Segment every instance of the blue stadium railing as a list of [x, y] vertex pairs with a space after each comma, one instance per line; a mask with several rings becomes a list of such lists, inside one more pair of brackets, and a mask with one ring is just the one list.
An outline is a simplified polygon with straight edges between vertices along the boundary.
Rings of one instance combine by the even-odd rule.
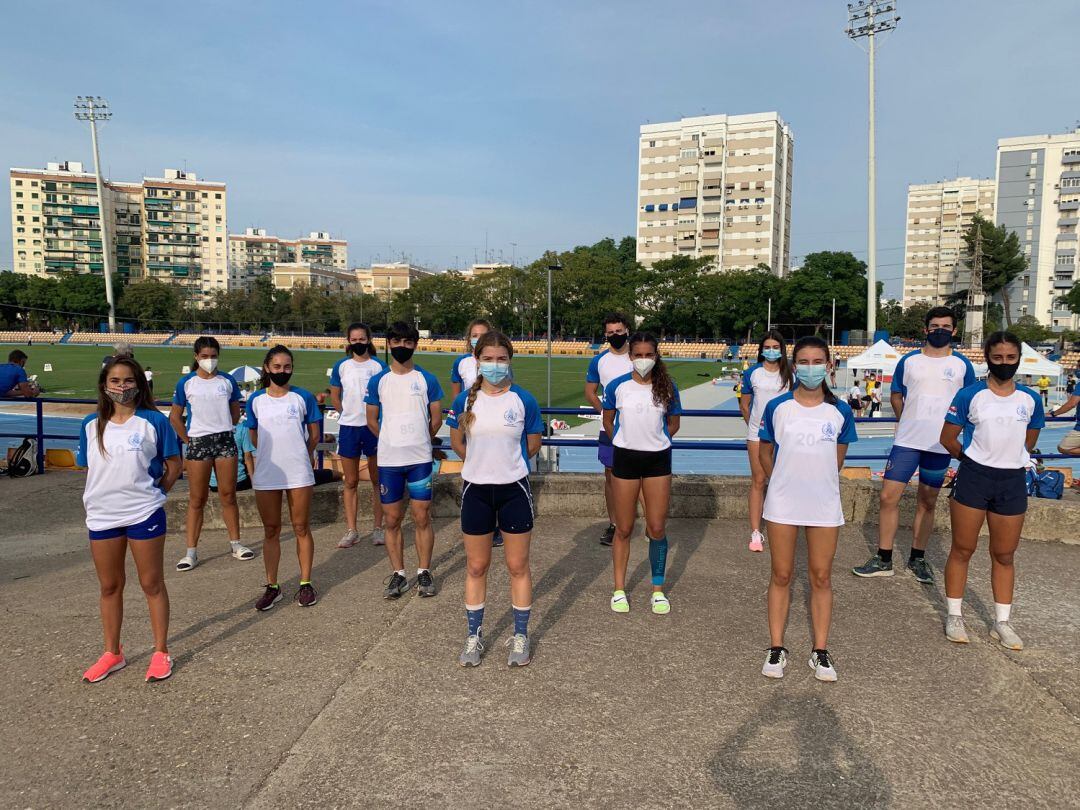
[[[78, 434], [57, 434], [44, 432], [44, 404], [74, 404], [97, 405], [97, 400], [41, 397], [32, 400], [20, 399], [9, 399], [0, 401], [24, 405], [34, 404], [36, 408], [36, 429], [34, 433], [18, 432], [0, 432], [0, 438], [33, 438], [37, 440], [37, 465], [39, 473], [45, 471], [45, 441], [74, 441], [78, 439]], [[674, 450], [731, 450], [746, 451], [746, 441], [691, 440], [676, 440], [671, 443]], [[544, 446], [565, 447], [598, 447], [598, 440], [587, 438], [574, 439], [545, 436], [542, 441]], [[739, 410], [686, 409], [681, 412], [683, 417], [741, 417]], [[550, 416], [595, 416], [595, 411], [589, 408], [541, 408], [541, 413]], [[852, 453], [845, 458], [850, 461], [882, 461], [888, 458], [888, 454], [864, 454]], [[879, 424], [896, 422], [896, 417], [858, 417], [855, 422]], [[1076, 456], [1057, 453], [1043, 453], [1032, 456], [1041, 459], [1067, 459], [1076, 460]], [[1046, 419], [1052, 423], [1065, 423], [1074, 421], [1074, 417], [1056, 417]], [[169, 406], [171, 401], [157, 401], [158, 406]]]

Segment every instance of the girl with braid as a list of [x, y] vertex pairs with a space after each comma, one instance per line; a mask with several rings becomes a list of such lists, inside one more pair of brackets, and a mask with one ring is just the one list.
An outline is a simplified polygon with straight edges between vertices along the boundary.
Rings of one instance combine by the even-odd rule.
[[679, 429], [682, 409], [678, 389], [659, 356], [657, 339], [651, 334], [638, 332], [629, 338], [629, 353], [634, 371], [614, 379], [605, 389], [603, 403], [604, 430], [611, 436], [614, 449], [612, 469], [615, 525], [612, 548], [614, 575], [614, 592], [609, 605], [615, 613], [628, 613], [630, 608], [625, 591], [625, 581], [639, 493], [644, 495], [646, 525], [653, 590], [650, 601], [653, 614], [663, 615], [670, 612], [670, 604], [663, 590], [668, 545], [666, 526], [671, 490], [672, 457], [671, 438]]
[[511, 581], [511, 597], [514, 619], [514, 634], [506, 643], [511, 647], [508, 666], [526, 666], [531, 661], [528, 628], [532, 599], [532, 584], [529, 555], [533, 517], [533, 502], [528, 478], [529, 459], [539, 451], [543, 428], [538, 403], [529, 392], [512, 383], [511, 362], [513, 347], [509, 339], [499, 332], [489, 331], [480, 337], [474, 349], [478, 375], [474, 383], [457, 395], [447, 418], [453, 450], [463, 459], [461, 521], [467, 564], [465, 594], [468, 635], [458, 662], [463, 666], [478, 666], [484, 651], [482, 627], [486, 600], [487, 574], [491, 559], [493, 534], [498, 528], [504, 536], [505, 557]]

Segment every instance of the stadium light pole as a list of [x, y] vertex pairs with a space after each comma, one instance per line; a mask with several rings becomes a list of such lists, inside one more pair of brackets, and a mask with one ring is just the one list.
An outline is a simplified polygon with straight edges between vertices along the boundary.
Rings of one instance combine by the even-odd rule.
[[109, 120], [112, 116], [107, 103], [103, 98], [95, 96], [77, 96], [74, 105], [74, 115], [76, 119], [89, 121], [90, 125], [98, 201], [100, 234], [102, 245], [103, 265], [110, 332], [115, 332], [116, 326], [115, 301], [112, 280], [112, 265], [110, 253], [110, 243], [107, 225], [107, 214], [103, 180], [101, 174], [99, 152], [97, 137], [97, 121]]
[[845, 29], [846, 35], [856, 43], [862, 38], [867, 38], [869, 102], [868, 161], [868, 261], [867, 284], [867, 335], [868, 345], [873, 343], [876, 326], [877, 292], [876, 251], [876, 170], [875, 135], [875, 34], [895, 29], [900, 18], [896, 13], [896, 0], [860, 0], [856, 3], [848, 3], [848, 25]]

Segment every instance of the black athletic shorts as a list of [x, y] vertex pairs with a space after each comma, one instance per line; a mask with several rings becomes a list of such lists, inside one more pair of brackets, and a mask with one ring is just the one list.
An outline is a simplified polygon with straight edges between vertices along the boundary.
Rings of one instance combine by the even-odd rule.
[[637, 451], [615, 446], [612, 473], [614, 477], [633, 480], [671, 475], [672, 471], [672, 451], [670, 447], [660, 451]]
[[1004, 469], [988, 467], [964, 457], [959, 466], [951, 497], [964, 506], [1006, 516], [1023, 515], [1028, 503], [1026, 469]]
[[465, 482], [462, 493], [461, 516], [462, 533], [470, 535], [483, 535], [491, 533], [498, 527], [505, 534], [520, 534], [532, 531], [534, 518], [533, 501], [528, 477], [509, 484], [478, 484]]
[[189, 441], [185, 450], [185, 458], [190, 461], [212, 461], [218, 458], [238, 458], [238, 451], [233, 431], [225, 431], [196, 437], [189, 437]]

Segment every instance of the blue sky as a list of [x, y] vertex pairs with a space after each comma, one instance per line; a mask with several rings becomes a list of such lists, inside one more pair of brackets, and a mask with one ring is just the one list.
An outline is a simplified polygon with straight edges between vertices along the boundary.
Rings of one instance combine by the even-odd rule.
[[[494, 258], [534, 258], [544, 250], [634, 234], [638, 125], [689, 115], [777, 110], [791, 124], [796, 138], [791, 250], [797, 256], [821, 249], [848, 249], [865, 258], [866, 55], [844, 37], [845, 3], [831, 0], [725, 0], [688, 4], [620, 0], [501, 2], [224, 2], [142, 3], [98, 1], [9, 4], [0, 36], [0, 164], [41, 168], [49, 160], [91, 160], [88, 133], [71, 115], [75, 94], [105, 95], [116, 116], [100, 133], [107, 176], [128, 181], [177, 166], [229, 184], [229, 231], [257, 225], [286, 236], [324, 228], [349, 240], [352, 264], [404, 254], [418, 262], [440, 267], [468, 263], [488, 249]], [[898, 0], [903, 21], [878, 51], [879, 272], [889, 295], [900, 292], [906, 184], [962, 175], [992, 176], [998, 137], [1062, 131], [1080, 116], [1076, 80], [1076, 0]], [[0, 268], [11, 267], [10, 210], [5, 200], [0, 228]]]

